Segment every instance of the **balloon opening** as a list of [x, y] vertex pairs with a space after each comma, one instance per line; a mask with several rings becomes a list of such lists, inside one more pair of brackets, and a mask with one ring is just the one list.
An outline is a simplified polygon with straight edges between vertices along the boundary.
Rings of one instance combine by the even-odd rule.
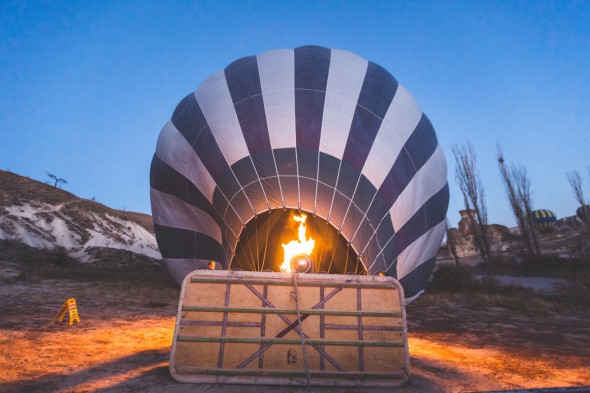
[[296, 256], [304, 255], [309, 258], [309, 273], [350, 274], [366, 274], [365, 265], [348, 242], [332, 224], [319, 216], [290, 209], [280, 209], [260, 214], [253, 218], [245, 225], [240, 234], [235, 253], [229, 268], [247, 271], [261, 271], [288, 272], [294, 270], [292, 262]]

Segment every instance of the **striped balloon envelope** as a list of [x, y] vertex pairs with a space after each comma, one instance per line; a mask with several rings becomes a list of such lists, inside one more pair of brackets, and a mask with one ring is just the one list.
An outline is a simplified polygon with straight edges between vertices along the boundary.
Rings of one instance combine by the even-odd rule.
[[543, 234], [548, 233], [552, 231], [555, 225], [557, 219], [555, 214], [552, 211], [544, 209], [540, 209], [532, 212], [533, 221], [538, 231]]
[[211, 258], [227, 269], [234, 259], [242, 231], [257, 218], [269, 212], [301, 211], [328, 224], [354, 252], [369, 275], [384, 271], [401, 280], [407, 299], [413, 299], [422, 292], [431, 274], [444, 233], [449, 196], [446, 161], [432, 125], [410, 93], [385, 69], [350, 52], [315, 46], [305, 46], [293, 49], [277, 50], [239, 59], [211, 76], [180, 102], [161, 132], [151, 166], [151, 202], [157, 240], [167, 269], [178, 282], [191, 270], [204, 267]]

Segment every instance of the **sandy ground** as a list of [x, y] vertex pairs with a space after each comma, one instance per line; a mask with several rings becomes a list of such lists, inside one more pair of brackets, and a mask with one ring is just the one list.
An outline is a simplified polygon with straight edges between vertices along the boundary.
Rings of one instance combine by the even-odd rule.
[[[169, 376], [168, 367], [179, 289], [170, 283], [151, 280], [118, 282], [86, 279], [83, 283], [70, 279], [40, 279], [20, 274], [4, 262], [0, 283], [0, 392], [93, 392], [97, 391], [150, 392], [298, 392], [307, 389], [292, 387], [178, 384]], [[590, 385], [590, 310], [559, 307], [541, 299], [523, 299], [516, 305], [500, 298], [426, 294], [409, 306], [407, 311], [412, 372], [411, 380], [398, 391], [411, 392], [459, 392], [541, 387]], [[49, 325], [50, 320], [69, 296], [77, 299], [81, 322], [71, 327], [66, 324]], [[356, 392], [360, 389], [313, 388], [318, 392]], [[381, 392], [378, 388], [366, 392]]]

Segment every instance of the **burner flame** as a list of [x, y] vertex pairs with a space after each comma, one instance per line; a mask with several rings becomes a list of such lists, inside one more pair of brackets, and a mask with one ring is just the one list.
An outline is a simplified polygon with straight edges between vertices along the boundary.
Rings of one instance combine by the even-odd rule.
[[293, 240], [287, 243], [283, 243], [282, 246], [284, 250], [284, 260], [280, 267], [280, 271], [288, 273], [292, 271], [291, 264], [291, 259], [298, 254], [303, 254], [310, 255], [316, 242], [311, 237], [307, 240], [306, 235], [306, 227], [305, 223], [307, 218], [307, 214], [301, 213], [300, 215], [296, 215], [292, 218], [297, 222], [299, 222], [298, 235], [298, 240]]

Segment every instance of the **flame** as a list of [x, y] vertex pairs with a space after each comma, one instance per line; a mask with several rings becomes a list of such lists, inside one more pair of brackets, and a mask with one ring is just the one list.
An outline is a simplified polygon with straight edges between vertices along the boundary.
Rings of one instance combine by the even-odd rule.
[[316, 241], [311, 238], [307, 239], [306, 236], [306, 227], [305, 223], [307, 215], [301, 212], [300, 216], [296, 215], [292, 218], [297, 222], [299, 222], [298, 235], [298, 240], [293, 240], [286, 244], [282, 244], [284, 251], [284, 260], [280, 267], [280, 270], [287, 273], [292, 271], [290, 264], [292, 257], [298, 254], [305, 254], [310, 255], [314, 247]]

